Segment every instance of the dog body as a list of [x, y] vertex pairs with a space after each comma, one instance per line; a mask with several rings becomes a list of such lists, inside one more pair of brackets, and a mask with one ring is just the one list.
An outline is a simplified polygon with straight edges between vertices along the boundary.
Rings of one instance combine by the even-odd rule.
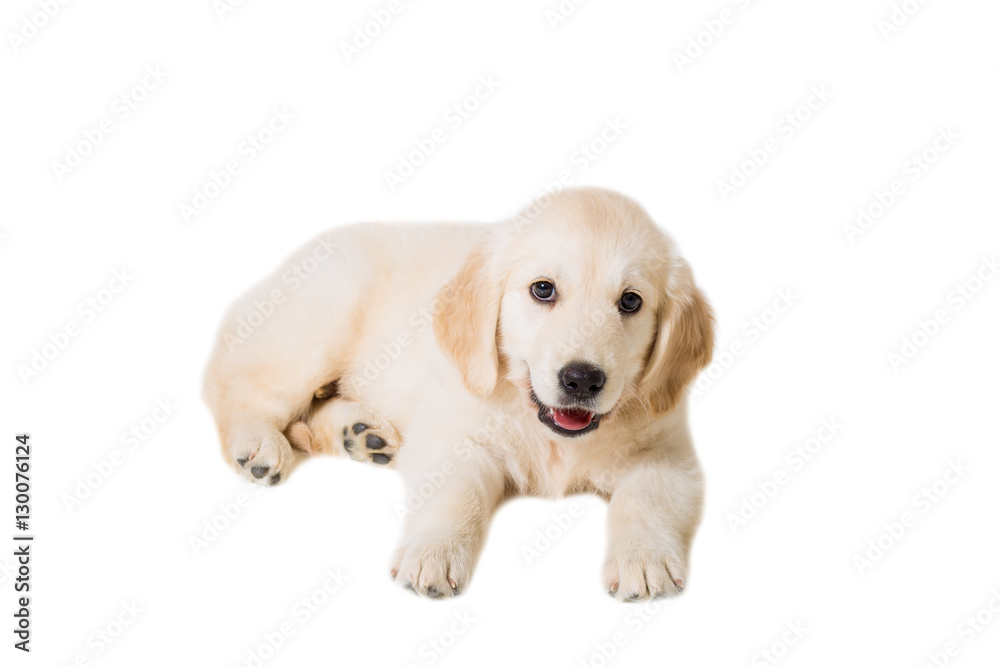
[[[262, 483], [277, 483], [294, 458], [288, 441], [308, 451], [336, 453], [396, 467], [405, 477], [409, 510], [391, 572], [399, 583], [431, 598], [455, 593], [468, 582], [494, 509], [505, 498], [518, 495], [557, 496], [591, 491], [609, 500], [609, 546], [604, 578], [611, 594], [627, 600], [676, 594], [686, 582], [688, 553], [701, 513], [702, 479], [686, 424], [685, 387], [711, 358], [712, 313], [671, 242], [633, 201], [600, 189], [561, 192], [509, 221], [492, 225], [360, 225], [337, 229], [296, 253], [272, 278], [257, 286], [229, 311], [206, 377], [205, 397], [216, 418], [226, 456], [240, 472]], [[235, 325], [281, 284], [286, 286], [269, 317], [248, 336], [234, 336]], [[316, 404], [313, 393], [335, 381], [337, 396]]]

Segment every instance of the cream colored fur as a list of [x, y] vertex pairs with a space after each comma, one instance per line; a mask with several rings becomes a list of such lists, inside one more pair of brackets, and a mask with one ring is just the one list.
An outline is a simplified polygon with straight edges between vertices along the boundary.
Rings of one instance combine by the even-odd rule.
[[[396, 581], [430, 598], [457, 593], [468, 583], [494, 509], [505, 498], [518, 495], [554, 497], [587, 491], [609, 500], [608, 547], [603, 583], [620, 600], [677, 594], [687, 582], [689, 549], [701, 515], [703, 481], [687, 427], [685, 388], [711, 358], [713, 321], [710, 308], [672, 242], [637, 204], [615, 192], [587, 189], [562, 192], [499, 224], [361, 225], [336, 229], [307, 246], [230, 310], [207, 372], [204, 395], [216, 419], [226, 459], [243, 475], [264, 484], [280, 481], [294, 459], [289, 437], [298, 448], [321, 453], [342, 453], [341, 436], [359, 421], [390, 435], [392, 460], [413, 495], [430, 478], [443, 481], [408, 517], [391, 568]], [[557, 371], [573, 360], [603, 367], [607, 377], [595, 412], [606, 413], [595, 431], [571, 439], [555, 433], [540, 421], [530, 391], [545, 405], [560, 405]], [[248, 338], [233, 337], [240, 320], [277, 287], [284, 296], [271, 315]], [[554, 305], [539, 304], [528, 291], [541, 277], [555, 283], [559, 297]], [[311, 257], [320, 266], [292, 290], [286, 271]], [[617, 302], [625, 289], [640, 293], [644, 305], [631, 316], [620, 313]], [[338, 396], [318, 404], [314, 392], [336, 380]]]

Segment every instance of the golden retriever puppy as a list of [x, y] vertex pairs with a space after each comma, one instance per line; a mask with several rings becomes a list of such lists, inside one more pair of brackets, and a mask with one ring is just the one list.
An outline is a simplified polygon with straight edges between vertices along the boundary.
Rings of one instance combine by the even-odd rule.
[[[677, 594], [687, 582], [689, 549], [701, 515], [703, 481], [686, 422], [686, 387], [713, 354], [713, 317], [686, 261], [640, 206], [620, 194], [585, 188], [545, 196], [514, 218], [497, 224], [361, 225], [339, 228], [309, 244], [228, 311], [205, 381], [204, 396], [216, 419], [226, 460], [251, 481], [277, 483], [294, 457], [289, 439], [307, 451], [334, 452], [344, 447], [357, 458], [379, 464], [381, 452], [404, 475], [409, 509], [390, 571], [398, 583], [429, 598], [459, 593], [469, 581], [494, 509], [506, 498], [518, 495], [553, 497], [592, 492], [610, 501], [604, 586], [617, 599], [632, 600]], [[316, 409], [314, 392], [335, 382], [337, 395]]]

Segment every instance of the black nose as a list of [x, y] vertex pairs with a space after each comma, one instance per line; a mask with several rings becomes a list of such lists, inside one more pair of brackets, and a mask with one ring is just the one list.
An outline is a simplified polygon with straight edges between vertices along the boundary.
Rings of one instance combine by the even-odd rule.
[[598, 394], [604, 386], [605, 376], [601, 369], [591, 364], [576, 362], [567, 365], [560, 371], [560, 379], [563, 392], [572, 397], [582, 399], [590, 398]]

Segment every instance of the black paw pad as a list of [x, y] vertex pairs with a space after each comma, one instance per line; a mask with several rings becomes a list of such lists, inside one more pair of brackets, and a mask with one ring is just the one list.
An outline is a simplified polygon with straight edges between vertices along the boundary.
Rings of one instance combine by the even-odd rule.
[[245, 467], [246, 462], [247, 463], [249, 459], [246, 457], [241, 457], [236, 459], [236, 461], [241, 467]]
[[350, 452], [354, 445], [353, 441], [349, 440], [350, 439], [345, 438], [343, 442], [344, 447], [346, 451]]
[[266, 475], [269, 470], [269, 466], [254, 466], [251, 468], [251, 472], [254, 477], [258, 479], [262, 478]]
[[425, 590], [426, 595], [431, 598], [435, 598], [442, 597], [443, 593], [433, 586], [428, 586]]
[[376, 450], [384, 448], [386, 446], [386, 442], [380, 437], [373, 434], [366, 435], [365, 443], [367, 448], [372, 450]]
[[348, 428], [345, 426], [343, 430], [343, 437], [346, 439], [348, 435]]
[[281, 477], [281, 473], [276, 473], [270, 477], [270, 484], [276, 484], [280, 481]]
[[355, 435], [359, 434], [365, 430], [369, 428], [369, 426], [363, 423], [355, 423], [352, 428], [352, 430]]
[[382, 465], [387, 465], [391, 460], [391, 456], [379, 453], [377, 453], [372, 455], [372, 461], [377, 464]]

